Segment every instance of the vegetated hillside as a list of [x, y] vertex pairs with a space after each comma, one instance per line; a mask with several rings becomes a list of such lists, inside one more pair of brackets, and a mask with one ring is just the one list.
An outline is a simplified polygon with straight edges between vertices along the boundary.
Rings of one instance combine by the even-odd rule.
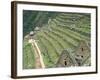
[[45, 25], [48, 21], [50, 17], [51, 18], [55, 17], [56, 13], [52, 12], [53, 13], [45, 12], [40, 11], [42, 12], [37, 11], [33, 11], [27, 10], [28, 11], [24, 10], [23, 13], [23, 25], [24, 29], [23, 27], [23, 33], [24, 33], [23, 37], [31, 31], [33, 30], [33, 32], [36, 26], [41, 27], [42, 27], [44, 23]]
[[[58, 12], [54, 12], [36, 11], [24, 11], [23, 14], [23, 24], [24, 24], [23, 28], [24, 36], [23, 34], [24, 42], [24, 49], [23, 47], [24, 53], [24, 57], [23, 61], [24, 69], [30, 68], [34, 68], [34, 50], [32, 50], [31, 45], [29, 45], [25, 39], [25, 36], [29, 34], [31, 30], [35, 32], [34, 38], [36, 41], [37, 39], [37, 43], [41, 51], [44, 62], [46, 67], [48, 68], [55, 67], [58, 59], [60, 55], [63, 50], [67, 50], [70, 54], [73, 54], [74, 51], [79, 44], [80, 41], [83, 40], [87, 41], [87, 42], [89, 45], [90, 46], [91, 29], [90, 14], [86, 13], [70, 13]], [[36, 29], [37, 28], [40, 30], [36, 31], [35, 31]], [[26, 45], [25, 43], [26, 41]], [[32, 57], [33, 55], [33, 58]], [[28, 66], [29, 65], [31, 66]]]

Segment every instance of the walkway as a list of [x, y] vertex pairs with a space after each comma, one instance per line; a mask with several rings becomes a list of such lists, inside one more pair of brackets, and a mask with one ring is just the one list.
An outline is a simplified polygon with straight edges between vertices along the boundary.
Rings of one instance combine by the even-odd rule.
[[33, 49], [35, 53], [34, 55], [35, 57], [35, 67], [38, 68], [45, 68], [45, 67], [41, 53], [41, 52], [37, 44], [36, 40], [32, 39], [30, 39], [29, 42], [30, 43], [32, 44]]

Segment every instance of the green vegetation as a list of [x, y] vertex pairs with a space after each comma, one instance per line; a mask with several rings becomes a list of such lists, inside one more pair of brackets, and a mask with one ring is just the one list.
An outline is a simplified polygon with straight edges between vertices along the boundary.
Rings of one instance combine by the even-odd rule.
[[31, 45], [32, 44], [26, 43], [23, 45], [23, 54], [24, 52], [23, 57], [23, 69], [30, 69], [35, 68], [35, 63], [34, 52]]
[[[55, 12], [37, 11], [23, 11], [23, 30], [24, 34], [23, 37], [25, 37], [31, 31], [35, 31], [33, 30], [37, 27], [39, 27], [39, 32], [38, 30], [34, 36], [34, 39], [38, 40], [37, 43], [41, 51], [44, 63], [47, 68], [54, 67], [55, 67], [60, 54], [61, 54], [62, 51], [67, 49], [68, 51], [68, 52], [72, 53], [76, 48], [81, 40], [86, 40], [90, 45], [90, 39], [91, 37], [90, 32], [91, 34], [90, 19], [90, 14], [86, 13], [73, 13]], [[25, 69], [30, 68], [34, 68], [35, 61], [34, 58], [34, 51], [31, 47], [31, 46], [32, 45], [27, 43], [28, 41], [25, 43], [25, 39], [24, 42], [24, 49], [23, 47], [24, 53], [24, 59], [23, 57], [24, 62], [23, 64]], [[28, 44], [26, 46], [26, 43]]]

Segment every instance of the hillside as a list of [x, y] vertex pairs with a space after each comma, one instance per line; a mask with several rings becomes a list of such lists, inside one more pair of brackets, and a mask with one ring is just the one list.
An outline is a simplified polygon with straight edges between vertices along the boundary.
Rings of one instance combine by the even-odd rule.
[[28, 39], [26, 39], [30, 32], [31, 31], [35, 32], [34, 33], [33, 40], [34, 38], [37, 42], [39, 48], [41, 52], [41, 54], [43, 58], [44, 63], [46, 67], [47, 68], [56, 67], [57, 60], [59, 59], [60, 55], [61, 54], [63, 50], [67, 50], [71, 55], [74, 55], [74, 52], [77, 47], [79, 44], [81, 40], [85, 40], [89, 46], [91, 46], [90, 43], [91, 33], [90, 14], [84, 13], [71, 13], [59, 12], [55, 12], [31, 11], [24, 11], [23, 16], [23, 22], [24, 26], [23, 27], [23, 34], [24, 32], [23, 39], [24, 42], [23, 47], [24, 45], [23, 49], [24, 51], [23, 56], [24, 56], [23, 60], [24, 64], [23, 62], [24, 67], [22, 68], [27, 69], [34, 68], [35, 63], [34, 56], [34, 50], [33, 50], [31, 45], [28, 43]]

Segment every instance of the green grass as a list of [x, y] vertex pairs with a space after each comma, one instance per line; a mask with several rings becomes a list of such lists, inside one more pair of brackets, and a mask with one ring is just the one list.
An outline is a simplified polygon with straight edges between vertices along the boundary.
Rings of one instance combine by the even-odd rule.
[[[90, 42], [90, 36], [91, 38], [90, 34], [91, 30], [90, 26], [90, 22], [89, 18], [85, 16], [82, 14], [70, 14], [60, 13], [53, 18], [51, 20], [48, 25], [48, 23], [47, 23], [41, 27], [40, 31], [38, 31], [35, 35], [36, 39], [38, 39], [37, 43], [41, 51], [44, 63], [46, 67], [46, 68], [55, 67], [55, 65], [59, 57], [59, 56], [64, 49], [67, 49], [70, 53], [71, 55], [71, 53], [78, 45], [81, 39], [82, 40], [86, 40], [89, 44]], [[24, 66], [26, 68], [34, 68], [34, 51], [32, 50], [31, 45], [26, 43], [24, 43], [25, 47], [24, 48], [24, 63], [25, 61]], [[30, 64], [33, 66], [28, 67], [28, 64]], [[75, 18], [76, 19], [75, 21], [71, 20]], [[32, 57], [27, 57], [30, 56]], [[33, 56], [31, 56], [32, 54]], [[81, 20], [78, 20], [79, 19]]]
[[[58, 33], [58, 34], [63, 36], [63, 38], [64, 38], [69, 42], [67, 43], [71, 43], [70, 46], [72, 43], [72, 46], [77, 46], [78, 42], [78, 41], [79, 40], [75, 41], [76, 39], [70, 36], [70, 34], [65, 33], [68, 31], [65, 32], [60, 29], [57, 27], [52, 27], [53, 30]], [[61, 34], [59, 34], [59, 33], [60, 33]]]
[[38, 38], [39, 42], [38, 40], [38, 45], [41, 51], [43, 59], [44, 62], [46, 67], [53, 67], [54, 65], [54, 61], [52, 60], [52, 56], [50, 56], [49, 52], [50, 52], [47, 48], [43, 42], [44, 41], [40, 41], [42, 40]]
[[34, 52], [32, 48], [31, 44], [27, 43], [28, 44], [24, 45], [23, 50], [23, 69], [30, 69], [35, 68], [35, 63]]

